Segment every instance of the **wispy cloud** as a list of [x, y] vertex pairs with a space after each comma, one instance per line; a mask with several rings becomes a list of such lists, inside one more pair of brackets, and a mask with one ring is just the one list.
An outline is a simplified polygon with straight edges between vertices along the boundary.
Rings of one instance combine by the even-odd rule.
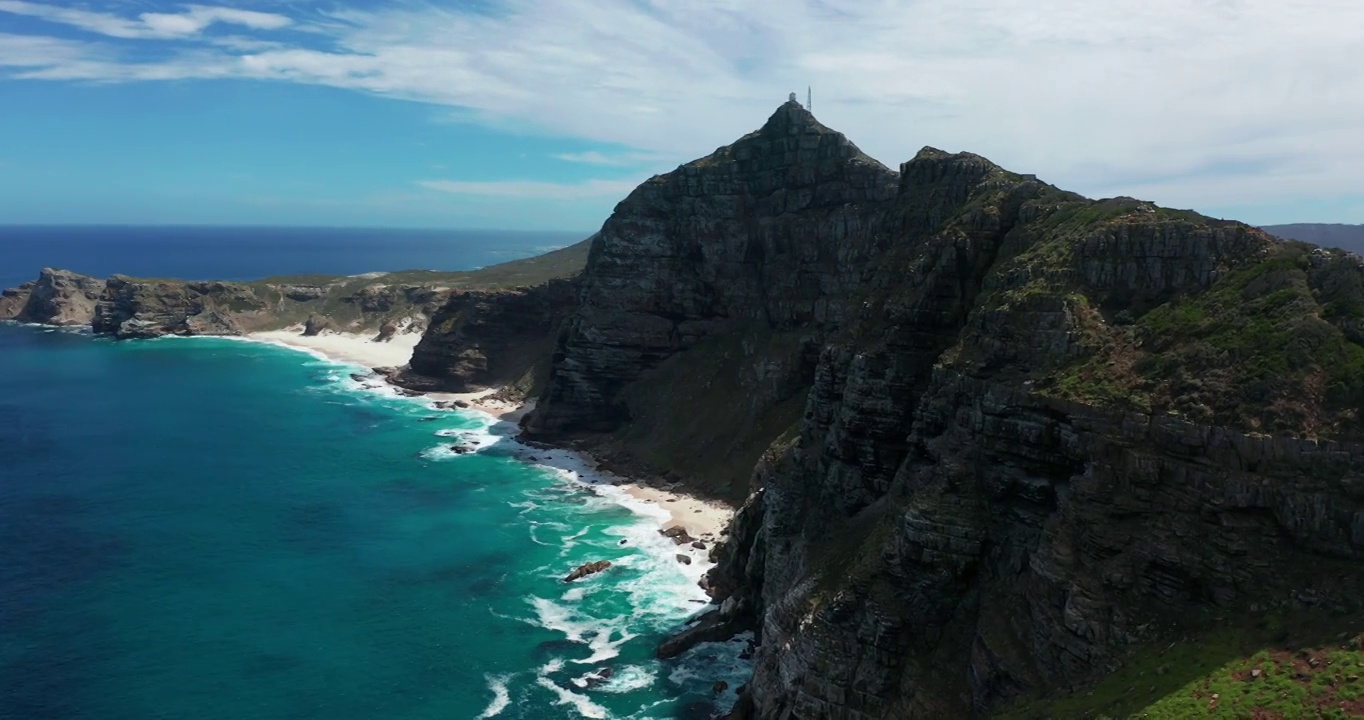
[[629, 180], [605, 180], [595, 179], [574, 183], [560, 183], [524, 180], [472, 182], [468, 181], [438, 180], [419, 181], [419, 185], [425, 188], [458, 195], [486, 197], [546, 200], [576, 200], [623, 197], [636, 187], [643, 178]]
[[258, 30], [277, 30], [291, 25], [293, 20], [283, 15], [225, 7], [198, 5], [187, 5], [182, 13], [144, 12], [131, 20], [115, 14], [16, 0], [0, 0], [0, 12], [33, 17], [116, 38], [131, 39], [154, 39], [181, 38], [195, 35], [211, 25], [218, 23], [230, 24]]
[[[1226, 202], [1232, 188], [1241, 203], [1313, 196], [1357, 186], [1364, 155], [1357, 122], [1364, 113], [1364, 74], [1357, 71], [1364, 3], [1353, 0], [1196, 0], [1116, 0], [1078, 5], [1072, 0], [962, 0], [936, 3], [851, 0], [696, 0], [688, 2], [621, 0], [503, 0], [490, 12], [467, 11], [462, 4], [405, 3], [294, 16], [294, 27], [308, 26], [307, 40], [276, 45], [291, 19], [278, 14], [199, 5], [135, 16], [0, 0], [0, 11], [40, 17], [114, 38], [179, 38], [182, 50], [152, 60], [105, 44], [0, 35], [0, 74], [39, 79], [123, 81], [175, 78], [253, 78], [324, 85], [446, 106], [463, 121], [522, 128], [629, 149], [621, 153], [563, 152], [558, 160], [624, 168], [632, 151], [679, 162], [708, 152], [754, 127], [791, 91], [814, 85], [815, 114], [890, 165], [907, 159], [923, 144], [975, 152], [1082, 192], [1141, 194], [1167, 204], [1197, 207]], [[254, 33], [234, 44], [201, 32], [216, 22]]]
[[621, 167], [636, 166], [659, 163], [663, 158], [656, 153], [624, 153], [610, 154], [597, 151], [587, 151], [576, 153], [562, 153], [552, 154], [553, 158], [567, 162], [592, 165]]

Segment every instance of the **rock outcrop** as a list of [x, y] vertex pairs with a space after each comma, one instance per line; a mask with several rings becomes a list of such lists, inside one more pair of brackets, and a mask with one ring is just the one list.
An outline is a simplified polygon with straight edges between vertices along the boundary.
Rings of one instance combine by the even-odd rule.
[[580, 308], [567, 320], [538, 409], [523, 423], [527, 436], [597, 449], [611, 460], [666, 470], [700, 492], [748, 497], [706, 582], [720, 608], [660, 649], [668, 655], [745, 628], [758, 632], [755, 671], [735, 716], [763, 718], [985, 717], [1025, 695], [1083, 687], [1143, 648], [1192, 632], [1193, 620], [1310, 600], [1345, 617], [1360, 614], [1364, 550], [1364, 266], [1349, 254], [1279, 241], [1254, 228], [1126, 198], [1092, 201], [975, 157], [927, 148], [893, 174], [789, 102], [759, 132], [637, 188], [602, 227], [583, 276]]
[[146, 338], [167, 335], [238, 335], [244, 333], [244, 323], [250, 324], [250, 318], [262, 316], [267, 306], [250, 287], [234, 283], [204, 282], [142, 281], [116, 275], [107, 281], [107, 287], [95, 309], [92, 327], [94, 332], [122, 338]]
[[104, 285], [102, 281], [65, 270], [46, 268], [41, 271], [37, 280], [14, 289], [4, 291], [0, 298], [0, 319], [64, 326], [90, 325], [95, 311], [95, 307]]
[[612, 563], [609, 561], [601, 560], [586, 563], [580, 566], [568, 574], [563, 581], [567, 583], [573, 582], [582, 578], [604, 571], [610, 567]]
[[528, 388], [543, 381], [561, 322], [577, 307], [578, 286], [573, 280], [554, 279], [536, 286], [491, 290], [455, 291], [431, 320], [429, 328], [415, 349], [409, 370], [393, 378], [397, 384], [414, 389], [465, 392], [498, 386], [519, 385]]

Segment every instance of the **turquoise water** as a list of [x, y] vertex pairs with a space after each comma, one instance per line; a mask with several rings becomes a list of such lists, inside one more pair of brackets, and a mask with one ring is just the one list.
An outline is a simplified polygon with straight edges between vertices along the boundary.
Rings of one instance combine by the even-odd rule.
[[[508, 439], [514, 428], [472, 415], [434, 411], [422, 402], [362, 389], [348, 378], [352, 369], [282, 348], [221, 339], [170, 339], [123, 343], [52, 329], [0, 324], [0, 718], [263, 718], [704, 718], [734, 697], [711, 692], [714, 681], [743, 682], [738, 643], [706, 645], [679, 663], [658, 663], [651, 654], [661, 636], [700, 608], [699, 565], [681, 566], [647, 511], [525, 457], [547, 458]], [[606, 558], [616, 565], [594, 580], [567, 585], [561, 576], [583, 562]], [[478, 441], [478, 454], [455, 455], [447, 447], [454, 442]], [[594, 686], [585, 676], [610, 667], [611, 678]]]

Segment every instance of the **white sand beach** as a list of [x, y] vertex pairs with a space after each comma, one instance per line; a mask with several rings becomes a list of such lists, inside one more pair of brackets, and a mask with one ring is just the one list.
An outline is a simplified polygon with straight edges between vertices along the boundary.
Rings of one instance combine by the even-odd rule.
[[736, 510], [720, 503], [707, 501], [681, 493], [627, 481], [620, 484], [627, 494], [636, 499], [650, 503], [669, 511], [671, 518], [662, 526], [664, 530], [679, 526], [685, 529], [692, 537], [709, 541], [718, 540], [724, 533]]
[[[658, 518], [661, 531], [681, 526], [692, 538], [702, 540], [709, 544], [719, 540], [726, 532], [735, 509], [721, 503], [708, 501], [677, 491], [661, 489], [632, 480], [604, 469], [590, 456], [568, 449], [540, 449], [529, 447], [520, 455], [526, 460], [562, 472], [566, 478], [597, 488], [598, 493], [616, 496], [621, 504]], [[698, 560], [704, 559], [705, 553], [692, 553], [690, 549], [683, 547], [688, 553], [696, 555]]]
[[257, 332], [246, 335], [248, 339], [275, 343], [314, 351], [338, 361], [357, 364], [368, 368], [383, 367], [400, 367], [409, 363], [415, 347], [421, 337], [421, 333], [399, 333], [386, 342], [375, 342], [373, 334], [364, 335], [349, 333], [326, 332], [315, 336], [303, 336], [301, 326], [282, 330]]
[[[690, 536], [710, 542], [720, 539], [734, 513], [734, 509], [719, 503], [710, 502], [681, 493], [638, 483], [602, 470], [590, 458], [568, 450], [547, 450], [531, 453], [536, 457], [533, 461], [563, 470], [592, 485], [606, 485], [618, 488], [630, 498], [666, 511], [670, 517], [662, 522], [664, 530], [677, 526], [684, 527]], [[307, 350], [336, 361], [355, 364], [368, 368], [405, 366], [409, 363], [414, 349], [421, 337], [420, 333], [401, 333], [384, 342], [375, 341], [374, 336], [328, 331], [315, 336], [304, 336], [300, 326], [281, 330], [250, 333], [246, 339]], [[467, 404], [467, 409], [485, 413], [505, 422], [516, 422], [534, 407], [534, 401], [519, 404], [492, 398], [499, 387], [468, 393], [424, 393], [422, 397], [433, 402], [461, 402]]]

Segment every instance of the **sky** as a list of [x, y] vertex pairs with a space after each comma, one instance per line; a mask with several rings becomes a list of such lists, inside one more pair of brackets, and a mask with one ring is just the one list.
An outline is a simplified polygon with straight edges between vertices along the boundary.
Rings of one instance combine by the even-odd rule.
[[714, 150], [759, 127], [790, 92], [813, 86], [815, 116], [894, 169], [924, 146], [982, 154], [1005, 167], [1093, 197], [1127, 195], [1251, 223], [1364, 221], [1364, 3], [1357, 0], [825, 0], [220, 0], [216, 5], [140, 0], [0, 0], [0, 223], [241, 224], [594, 230], [638, 182]]

